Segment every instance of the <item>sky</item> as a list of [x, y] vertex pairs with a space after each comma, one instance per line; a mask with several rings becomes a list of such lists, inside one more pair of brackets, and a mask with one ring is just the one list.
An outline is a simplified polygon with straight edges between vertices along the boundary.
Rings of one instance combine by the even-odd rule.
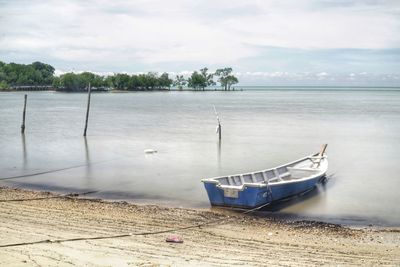
[[85, 1], [79, 0], [0, 0], [0, 61], [22, 63], [40, 61], [53, 65], [59, 74], [70, 71], [90, 71], [102, 74], [117, 72], [135, 73], [154, 71], [188, 75], [191, 71], [206, 67], [212, 71], [222, 67], [232, 67], [242, 85], [319, 85], [400, 86], [400, 0], [176, 0], [89, 0]]

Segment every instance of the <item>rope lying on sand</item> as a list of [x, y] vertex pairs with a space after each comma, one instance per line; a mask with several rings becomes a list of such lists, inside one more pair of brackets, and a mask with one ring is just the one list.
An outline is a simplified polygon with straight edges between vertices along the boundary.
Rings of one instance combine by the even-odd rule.
[[[38, 244], [70, 242], [77, 241], [97, 240], [104, 239], [108, 239], [128, 237], [135, 236], [143, 236], [160, 234], [173, 232], [190, 229], [197, 228], [208, 225], [230, 220], [232, 218], [228, 216], [227, 217], [207, 222], [192, 225], [184, 227], [180, 227], [172, 229], [156, 231], [152, 232], [130, 233], [123, 234], [117, 235], [99, 236], [93, 237], [83, 237], [64, 239], [49, 239], [31, 242], [26, 242], [0, 245], [0, 248], [12, 247], [30, 245]], [[250, 210], [248, 210], [240, 214], [247, 214], [253, 212], [262, 208], [269, 205], [271, 203], [267, 203], [263, 205]]]
[[62, 195], [51, 196], [47, 197], [30, 198], [18, 199], [12, 199], [0, 200], [0, 203], [9, 202], [17, 202], [30, 201], [41, 200], [59, 198], [72, 198], [76, 197], [91, 194], [99, 192], [97, 191], [87, 191], [89, 192], [77, 193], [70, 193]]
[[[29, 245], [49, 243], [57, 243], [79, 241], [95, 240], [108, 239], [121, 238], [135, 236], [140, 236], [153, 235], [173, 232], [190, 229], [197, 228], [208, 225], [218, 223], [232, 219], [229, 215], [228, 217], [206, 222], [192, 225], [184, 227], [180, 227], [171, 229], [151, 232], [131, 233], [122, 234], [118, 235], [98, 236], [94, 237], [82, 237], [66, 239], [49, 239], [31, 242], [14, 243], [10, 244], [0, 245], [0, 248], [12, 247]], [[263, 208], [271, 204], [271, 202], [265, 204], [249, 210], [247, 210], [241, 213], [242, 215], [251, 213]], [[334, 174], [329, 175], [324, 177], [327, 180], [331, 179]], [[67, 197], [68, 195], [63, 196], [57, 196], [60, 197]], [[55, 197], [48, 197], [51, 198], [57, 198]], [[29, 199], [32, 200], [37, 200], [35, 199]], [[86, 193], [91, 193], [90, 191]]]

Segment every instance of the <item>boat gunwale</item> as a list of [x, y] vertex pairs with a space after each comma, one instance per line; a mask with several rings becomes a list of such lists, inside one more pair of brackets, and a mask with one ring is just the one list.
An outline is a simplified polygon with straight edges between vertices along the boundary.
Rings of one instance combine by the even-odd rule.
[[[247, 187], [256, 187], [261, 188], [269, 186], [275, 186], [285, 184], [302, 182], [308, 180], [314, 179], [323, 176], [326, 172], [328, 168], [322, 169], [316, 169], [317, 173], [305, 177], [292, 180], [283, 180], [276, 182], [270, 183], [267, 181], [247, 183], [249, 182], [243, 182], [240, 186], [233, 185], [221, 185], [217, 179], [230, 177], [235, 176], [252, 175], [256, 173], [262, 173], [273, 170], [276, 170], [283, 167], [287, 167], [292, 164], [301, 162], [314, 157], [319, 156], [319, 152], [287, 163], [282, 165], [279, 165], [275, 167], [258, 171], [230, 175], [220, 176], [209, 178], [205, 178], [201, 180], [204, 183], [208, 183], [217, 184], [217, 187], [222, 188], [238, 190], [243, 191]], [[327, 160], [328, 156], [323, 154], [320, 158], [326, 160]]]

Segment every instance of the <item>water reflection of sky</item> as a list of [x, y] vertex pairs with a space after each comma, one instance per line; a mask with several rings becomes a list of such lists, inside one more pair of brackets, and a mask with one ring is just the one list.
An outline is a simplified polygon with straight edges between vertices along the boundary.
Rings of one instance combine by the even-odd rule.
[[[89, 163], [87, 166], [15, 180], [15, 185], [62, 191], [97, 190], [96, 196], [118, 199], [132, 199], [136, 201], [178, 206], [208, 207], [208, 200], [200, 178], [237, 173], [268, 168], [303, 156], [318, 150], [321, 143], [328, 143], [328, 153], [330, 162], [329, 173], [334, 174], [324, 190], [306, 199], [281, 208], [280, 211], [311, 216], [353, 216], [381, 218], [388, 221], [400, 223], [399, 196], [397, 189], [400, 184], [398, 177], [400, 117], [400, 92], [273, 91], [258, 92], [209, 92], [203, 93], [181, 92], [164, 92], [117, 94], [93, 94], [87, 139], [82, 136], [84, 123], [86, 94], [43, 93], [29, 93], [28, 100], [26, 135], [22, 137], [19, 132], [24, 94], [18, 93], [0, 93], [0, 163], [1, 177], [5, 177], [68, 167]], [[212, 105], [217, 107], [223, 126], [223, 135], [221, 145], [215, 132], [216, 121]], [[144, 154], [144, 149], [157, 149], [157, 154]]]

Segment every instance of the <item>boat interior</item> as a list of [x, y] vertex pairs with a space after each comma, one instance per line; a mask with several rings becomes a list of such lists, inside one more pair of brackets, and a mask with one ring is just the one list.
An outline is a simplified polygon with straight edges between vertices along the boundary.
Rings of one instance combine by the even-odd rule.
[[227, 176], [218, 177], [211, 179], [217, 182], [222, 186], [240, 187], [244, 184], [269, 184], [278, 183], [284, 181], [296, 180], [314, 175], [321, 171], [321, 163], [327, 158], [324, 156], [314, 155], [309, 157], [298, 160], [278, 167], [257, 172]]

